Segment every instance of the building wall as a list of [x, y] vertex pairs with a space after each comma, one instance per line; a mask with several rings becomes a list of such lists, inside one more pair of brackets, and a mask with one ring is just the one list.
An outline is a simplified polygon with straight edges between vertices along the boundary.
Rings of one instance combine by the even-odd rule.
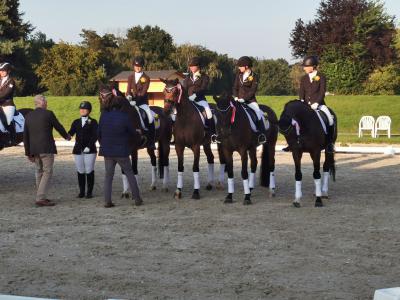
[[[163, 93], [165, 85], [163, 82], [156, 80], [158, 81], [151, 81], [150, 84], [148, 92], [149, 96], [149, 105], [151, 105], [163, 107], [164, 103], [164, 97]], [[127, 82], [125, 81], [122, 81], [118, 82], [118, 87], [121, 92], [125, 93], [127, 89]]]

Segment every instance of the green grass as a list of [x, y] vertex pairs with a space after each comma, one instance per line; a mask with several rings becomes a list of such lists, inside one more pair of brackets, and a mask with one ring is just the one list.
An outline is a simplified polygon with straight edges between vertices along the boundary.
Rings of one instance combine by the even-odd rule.
[[[330, 96], [326, 97], [326, 103], [336, 112], [339, 123], [339, 135], [338, 142], [343, 144], [356, 143], [381, 143], [400, 144], [400, 96], [343, 96], [340, 95], [336, 96]], [[84, 100], [89, 100], [93, 106], [92, 116], [98, 120], [99, 114], [99, 105], [97, 96], [88, 96], [54, 97], [48, 96], [48, 108], [53, 111], [64, 126], [68, 130], [73, 120], [79, 117], [78, 107], [80, 102]], [[380, 115], [389, 115], [392, 120], [392, 133], [393, 135], [391, 139], [384, 137], [373, 139], [367, 136], [358, 139], [358, 123], [362, 115], [371, 115], [376, 118]], [[258, 96], [258, 102], [269, 106], [277, 113], [278, 117], [281, 113], [284, 105], [287, 101], [297, 98], [294, 96]], [[29, 107], [33, 108], [33, 97], [17, 97], [15, 102], [18, 108]], [[212, 97], [208, 97], [211, 102]], [[282, 135], [279, 140], [283, 140]]]

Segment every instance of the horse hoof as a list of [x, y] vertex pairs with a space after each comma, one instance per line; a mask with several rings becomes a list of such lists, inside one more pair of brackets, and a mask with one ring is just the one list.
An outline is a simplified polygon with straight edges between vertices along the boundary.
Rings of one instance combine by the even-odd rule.
[[151, 187], [150, 185], [150, 191], [152, 191], [156, 190], [156, 186], [152, 185]]
[[294, 207], [299, 208], [301, 207], [300, 202], [294, 201], [293, 204]]
[[194, 190], [194, 191], [191, 198], [195, 200], [201, 199], [200, 198], [200, 194], [198, 190]]
[[269, 192], [269, 196], [272, 198], [276, 196], [275, 191], [275, 189], [270, 189]]
[[163, 192], [167, 192], [170, 190], [166, 187], [164, 187], [160, 190]]
[[243, 205], [248, 205], [252, 204], [250, 197], [250, 194], [246, 194], [243, 202]]
[[176, 190], [178, 191], [175, 191], [174, 196], [175, 199], [181, 199], [182, 197], [182, 192], [180, 190]]
[[126, 198], [127, 200], [130, 196], [128, 192], [124, 192], [121, 194], [121, 198]]
[[226, 197], [224, 201], [225, 204], [228, 204], [233, 203], [233, 197], [232, 193], [229, 193]]
[[317, 197], [317, 198], [315, 202], [315, 207], [323, 207], [323, 203], [321, 197]]
[[211, 191], [213, 187], [210, 183], [206, 186], [206, 190]]

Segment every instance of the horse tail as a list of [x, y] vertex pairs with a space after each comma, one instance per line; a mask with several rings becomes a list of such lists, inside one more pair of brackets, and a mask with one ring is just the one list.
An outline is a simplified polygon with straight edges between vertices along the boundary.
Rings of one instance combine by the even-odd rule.
[[336, 181], [336, 171], [335, 158], [335, 154], [333, 153], [327, 153], [326, 155], [326, 159], [327, 165], [329, 169], [330, 176], [332, 177], [333, 181]]
[[261, 162], [260, 181], [260, 185], [264, 187], [269, 187], [270, 183], [269, 165], [270, 165], [269, 159], [270, 155], [269, 151], [268, 143], [264, 143], [262, 146]]

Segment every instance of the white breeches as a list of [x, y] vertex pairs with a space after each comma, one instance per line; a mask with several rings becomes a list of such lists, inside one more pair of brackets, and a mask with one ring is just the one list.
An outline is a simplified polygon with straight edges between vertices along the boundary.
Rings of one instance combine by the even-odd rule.
[[212, 118], [212, 114], [211, 110], [207, 101], [203, 100], [199, 101], [196, 101], [196, 105], [197, 104], [203, 107], [204, 108], [206, 113], [207, 119], [211, 119]]
[[85, 153], [78, 155], [74, 155], [74, 158], [77, 171], [78, 172], [82, 174], [87, 174], [91, 173], [94, 169], [94, 166], [96, 158], [97, 153], [87, 154], [83, 154]]
[[16, 110], [15, 106], [4, 106], [3, 109], [4, 113], [6, 117], [7, 123], [7, 125], [10, 125], [12, 121]]
[[253, 103], [249, 103], [248, 106], [249, 107], [254, 111], [255, 111], [256, 114], [259, 120], [263, 119], [263, 115], [264, 115], [262, 111], [261, 111], [257, 102], [251, 102]]
[[153, 113], [152, 112], [150, 108], [147, 104], [143, 104], [138, 107], [142, 108], [145, 111], [148, 118], [149, 123], [153, 123], [154, 121]]
[[317, 108], [325, 113], [328, 119], [329, 124], [330, 126], [334, 125], [334, 120], [333, 116], [330, 111], [326, 105], [321, 105]]

